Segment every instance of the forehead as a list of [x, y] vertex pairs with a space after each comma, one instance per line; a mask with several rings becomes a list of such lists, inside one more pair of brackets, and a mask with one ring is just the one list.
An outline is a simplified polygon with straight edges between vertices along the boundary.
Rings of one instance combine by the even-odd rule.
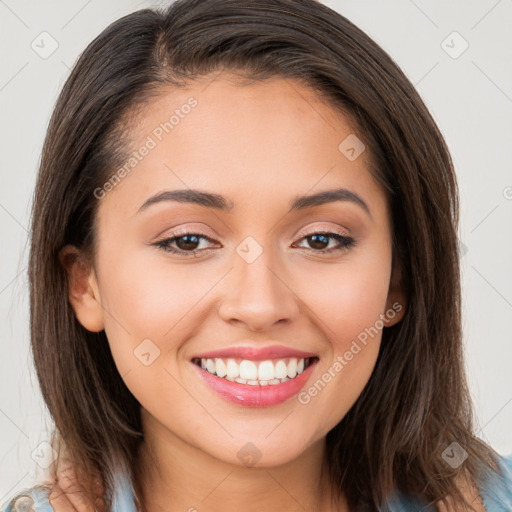
[[[365, 149], [358, 158], [352, 160], [342, 151], [344, 142], [354, 137], [362, 144], [349, 119], [322, 99], [311, 89], [295, 81], [276, 77], [241, 85], [233, 75], [224, 74], [191, 82], [184, 88], [162, 87], [156, 96], [149, 100], [139, 112], [137, 122], [132, 125], [126, 162], [132, 154], [133, 166], [110, 195], [118, 196], [116, 201], [129, 201], [126, 212], [134, 213], [149, 196], [161, 190], [194, 188], [221, 194], [233, 200], [235, 212], [238, 204], [251, 202], [256, 209], [267, 202], [288, 205], [293, 197], [342, 186], [366, 196], [371, 203], [383, 201], [383, 192], [368, 170], [369, 156]], [[144, 146], [150, 147], [141, 159], [140, 154]]]

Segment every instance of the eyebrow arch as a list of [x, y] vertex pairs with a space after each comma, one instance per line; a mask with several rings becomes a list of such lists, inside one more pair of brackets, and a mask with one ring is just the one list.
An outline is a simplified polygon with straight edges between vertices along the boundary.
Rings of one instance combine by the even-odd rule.
[[351, 202], [359, 206], [371, 217], [370, 208], [360, 195], [345, 188], [339, 188], [335, 189], [327, 190], [311, 195], [297, 196], [293, 201], [289, 212], [296, 210], [300, 210], [338, 201], [344, 201]]
[[204, 192], [192, 189], [182, 189], [184, 190], [164, 191], [159, 193], [146, 200], [137, 212], [137, 214], [154, 204], [165, 201], [172, 201], [197, 204], [205, 207], [225, 211], [230, 211], [234, 206], [233, 202], [217, 194]]
[[[184, 190], [164, 191], [159, 193], [146, 200], [137, 212], [137, 214], [154, 204], [166, 201], [173, 201], [197, 204], [205, 207], [228, 212], [234, 207], [234, 203], [230, 200], [220, 195], [192, 189], [182, 189]], [[289, 212], [310, 208], [337, 201], [344, 201], [351, 202], [360, 206], [371, 218], [371, 212], [366, 202], [356, 193], [344, 188], [338, 188], [320, 192], [312, 195], [297, 196], [292, 200]]]

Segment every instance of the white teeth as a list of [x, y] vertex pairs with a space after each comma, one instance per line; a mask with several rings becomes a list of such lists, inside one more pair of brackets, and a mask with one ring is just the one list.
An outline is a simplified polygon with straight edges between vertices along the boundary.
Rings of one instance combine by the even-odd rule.
[[214, 361], [211, 359], [207, 359], [206, 362], [206, 369], [211, 373], [215, 373], [216, 366]]
[[215, 362], [215, 372], [218, 377], [224, 377], [228, 374], [227, 373], [226, 365], [222, 359], [216, 357]]
[[275, 378], [278, 379], [282, 379], [287, 376], [287, 366], [284, 361], [280, 360], [276, 363], [275, 368]]
[[229, 380], [233, 380], [240, 375], [239, 370], [239, 366], [234, 359], [228, 359], [227, 362], [227, 377]]
[[254, 380], [258, 378], [258, 369], [256, 365], [253, 361], [247, 360], [242, 360], [240, 364], [240, 377], [244, 379], [250, 380]]
[[304, 371], [305, 363], [305, 359], [292, 357], [284, 359], [276, 360], [253, 361], [244, 359], [237, 359], [233, 358], [225, 359], [221, 358], [209, 359], [202, 358], [200, 363], [202, 368], [206, 370], [210, 373], [216, 375], [229, 381], [252, 385], [274, 385], [282, 383], [294, 378]]
[[297, 359], [295, 358], [291, 358], [288, 364], [287, 370], [287, 374], [289, 378], [294, 378], [297, 374]]
[[271, 360], [261, 361], [258, 368], [258, 379], [263, 381], [267, 381], [271, 380], [275, 378], [275, 374], [274, 365]]

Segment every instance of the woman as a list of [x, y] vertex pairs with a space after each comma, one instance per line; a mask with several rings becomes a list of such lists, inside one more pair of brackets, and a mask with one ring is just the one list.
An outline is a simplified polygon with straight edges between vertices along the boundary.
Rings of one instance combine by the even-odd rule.
[[94, 510], [223, 510], [240, 509], [349, 511], [372, 510], [508, 510], [512, 504], [511, 460], [500, 456], [475, 435], [462, 357], [457, 239], [458, 201], [456, 177], [444, 140], [415, 89], [386, 53], [348, 20], [315, 0], [178, 0], [164, 12], [142, 9], [113, 23], [89, 45], [76, 64], [58, 100], [47, 134], [34, 199], [30, 267], [32, 348], [42, 392], [56, 425], [54, 443], [60, 457], [50, 483], [18, 494], [3, 510]]

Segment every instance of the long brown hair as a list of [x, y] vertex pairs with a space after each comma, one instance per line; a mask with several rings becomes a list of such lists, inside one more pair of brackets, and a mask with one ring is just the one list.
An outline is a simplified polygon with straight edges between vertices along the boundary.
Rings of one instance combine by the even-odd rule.
[[458, 190], [452, 161], [441, 134], [416, 90], [387, 53], [342, 15], [313, 0], [179, 0], [164, 10], [141, 9], [110, 24], [85, 50], [76, 63], [59, 96], [46, 137], [34, 196], [29, 278], [30, 282], [31, 345], [43, 397], [55, 422], [53, 444], [65, 446], [72, 459], [99, 473], [110, 497], [116, 470], [126, 468], [137, 485], [134, 469], [143, 437], [139, 404], [126, 387], [114, 364], [105, 332], [88, 332], [78, 321], [68, 299], [67, 275], [57, 256], [62, 247], [72, 243], [93, 259], [97, 202], [94, 190], [103, 185], [126, 157], [130, 123], [146, 101], [164, 85], [180, 87], [193, 78], [228, 69], [252, 81], [277, 76], [302, 82], [350, 119], [371, 155], [371, 172], [385, 188], [392, 214], [393, 236], [393, 279], [405, 289], [407, 310], [402, 321], [384, 330], [379, 356], [371, 378], [351, 410], [327, 435], [328, 466], [334, 487], [344, 493], [351, 508], [378, 508], [397, 490], [415, 495], [429, 503], [451, 496], [459, 505], [466, 503], [455, 481], [462, 468], [453, 469], [440, 455], [454, 441], [469, 454], [462, 467], [477, 482], [488, 467], [499, 471], [495, 451], [477, 438], [473, 429], [473, 411], [464, 372], [461, 329], [461, 299], [458, 250]]

